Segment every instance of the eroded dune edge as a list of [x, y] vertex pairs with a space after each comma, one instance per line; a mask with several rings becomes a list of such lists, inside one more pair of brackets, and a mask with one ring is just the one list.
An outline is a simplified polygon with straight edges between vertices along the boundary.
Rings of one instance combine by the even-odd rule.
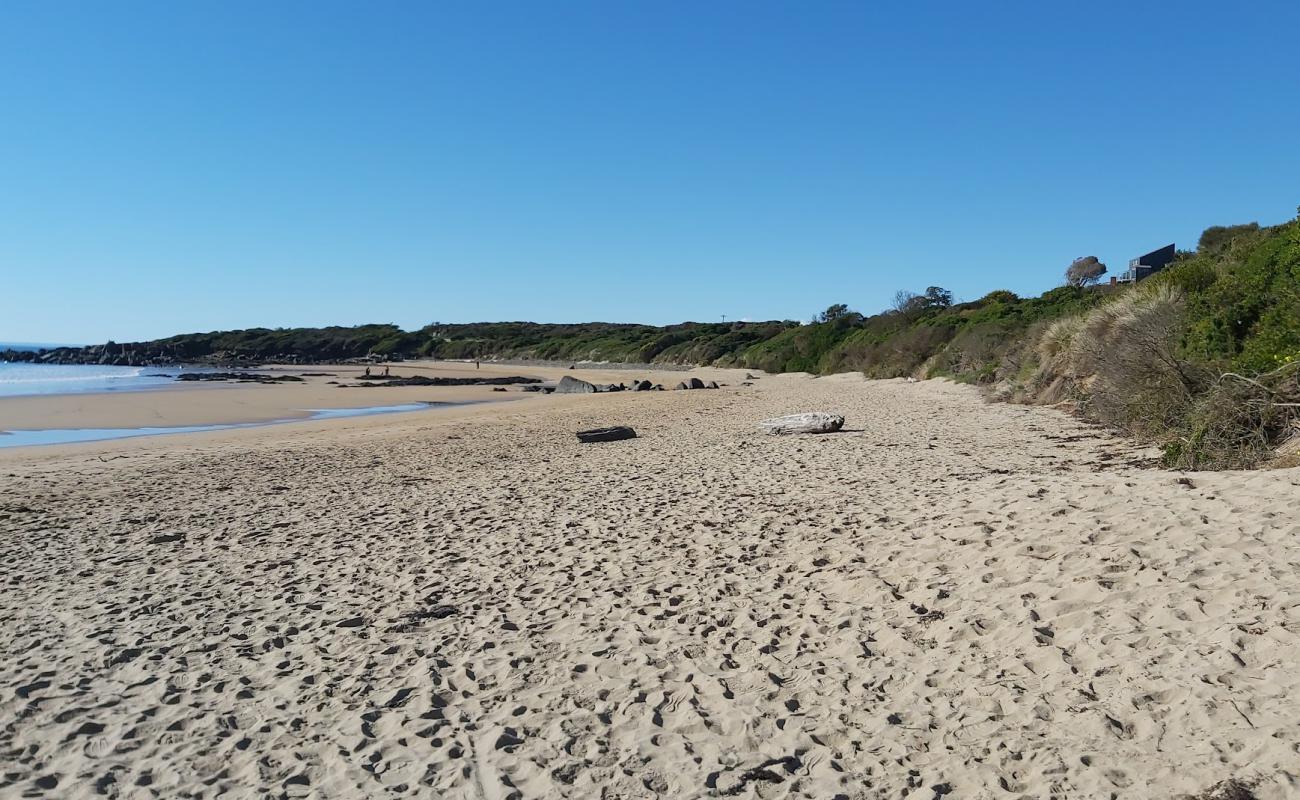
[[[1291, 796], [1300, 757], [1298, 471], [1179, 474], [1142, 467], [1140, 451], [1050, 409], [982, 403], [972, 389], [951, 384], [780, 376], [717, 391], [594, 396], [563, 404], [508, 403], [467, 418], [413, 416], [312, 430], [148, 441], [103, 460], [92, 449], [25, 456], [0, 463], [0, 668], [0, 794], [60, 797], [205, 797], [226, 796], [653, 797], [1175, 797], [1231, 779], [1254, 782], [1259, 798]], [[816, 437], [763, 437], [757, 420], [807, 409], [846, 415], [844, 432]], [[575, 429], [632, 424], [639, 439], [580, 446]]]

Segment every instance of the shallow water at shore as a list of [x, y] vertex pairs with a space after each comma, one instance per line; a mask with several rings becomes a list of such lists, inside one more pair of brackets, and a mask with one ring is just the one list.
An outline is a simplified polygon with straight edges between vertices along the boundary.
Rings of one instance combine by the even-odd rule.
[[312, 413], [309, 417], [279, 419], [262, 422], [160, 427], [112, 428], [74, 428], [35, 430], [0, 431], [0, 448], [78, 443], [170, 434], [202, 432], [257, 427], [287, 423], [416, 411], [437, 407], [464, 405], [460, 403], [419, 402], [399, 405], [352, 408], [307, 409]]
[[[0, 362], [0, 397], [40, 395], [54, 395], [130, 391], [156, 388], [172, 384], [176, 375], [181, 372], [182, 368], [130, 367], [105, 365], [57, 364], [37, 364], [21, 362]], [[183, 371], [195, 371], [194, 367]]]

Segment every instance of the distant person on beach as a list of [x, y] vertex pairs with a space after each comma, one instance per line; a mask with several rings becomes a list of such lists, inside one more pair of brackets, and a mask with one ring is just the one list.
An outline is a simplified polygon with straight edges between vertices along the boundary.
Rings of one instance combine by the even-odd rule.
[[364, 377], [370, 377], [371, 373], [370, 367], [368, 366], [367, 366], [364, 371]]
[[475, 362], [476, 368], [477, 369], [481, 368], [480, 367], [480, 362], [476, 360]]
[[385, 366], [384, 373], [383, 373], [385, 377], [388, 377], [390, 373], [390, 368], [389, 366]]

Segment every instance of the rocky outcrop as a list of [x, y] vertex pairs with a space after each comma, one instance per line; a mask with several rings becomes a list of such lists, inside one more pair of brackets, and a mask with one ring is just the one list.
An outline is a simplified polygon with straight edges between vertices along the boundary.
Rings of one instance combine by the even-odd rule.
[[229, 382], [272, 384], [286, 382], [301, 382], [303, 378], [293, 375], [275, 375], [263, 373], [239, 372], [191, 372], [178, 375], [175, 380], [179, 382]]
[[364, 381], [367, 385], [378, 386], [500, 386], [541, 384], [541, 379], [520, 376], [459, 378], [455, 377], [399, 376], [369, 375], [371, 376], [358, 376], [358, 380]]

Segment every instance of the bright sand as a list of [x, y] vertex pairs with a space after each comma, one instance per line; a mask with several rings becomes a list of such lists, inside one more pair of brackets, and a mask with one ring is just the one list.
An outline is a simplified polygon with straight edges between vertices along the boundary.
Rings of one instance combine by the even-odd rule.
[[[772, 375], [740, 388], [743, 374], [701, 370], [732, 385], [718, 391], [547, 397], [452, 409], [0, 453], [0, 796], [229, 797], [813, 797], [913, 798], [1175, 797], [1229, 778], [1260, 779], [1259, 798], [1296, 797], [1300, 739], [1300, 470], [1181, 475], [1133, 465], [1143, 454], [1054, 410], [982, 403], [973, 389], [951, 384]], [[335, 392], [344, 407], [442, 399], [448, 391], [254, 386], [157, 392], [140, 401], [174, 425], [200, 420], [197, 404], [238, 399], [247, 418], [321, 404], [287, 392]], [[846, 432], [816, 437], [763, 437], [754, 423], [775, 415], [815, 409], [846, 414]], [[572, 431], [607, 424], [632, 424], [640, 439], [580, 446]], [[83, 414], [132, 425], [81, 396]], [[580, 373], [617, 382], [618, 373]]]

